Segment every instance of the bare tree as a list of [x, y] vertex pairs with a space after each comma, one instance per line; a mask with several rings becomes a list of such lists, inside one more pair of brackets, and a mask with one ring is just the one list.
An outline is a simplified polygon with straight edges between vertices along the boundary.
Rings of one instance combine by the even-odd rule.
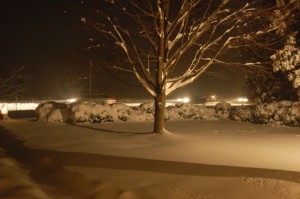
[[[241, 65], [242, 63], [235, 63], [234, 54], [230, 60], [223, 54], [235, 48], [254, 45], [259, 46], [265, 46], [272, 41], [265, 41], [265, 34], [272, 33], [276, 28], [265, 25], [266, 18], [274, 5], [265, 5], [263, 9], [262, 4], [252, 1], [244, 1], [222, 0], [141, 0], [137, 1], [133, 0], [122, 1], [114, 0], [107, 0], [106, 3], [111, 5], [110, 9], [97, 10], [91, 15], [82, 17], [81, 21], [98, 31], [119, 50], [125, 55], [126, 64], [114, 65], [115, 69], [133, 74], [144, 88], [151, 94], [155, 101], [155, 111], [154, 132], [160, 134], [164, 132], [164, 113], [166, 101], [166, 97], [176, 90], [193, 82], [213, 64], [226, 64]], [[257, 66], [262, 63], [243, 63], [247, 66]]]
[[2, 74], [2, 77], [0, 77], [0, 99], [3, 100], [18, 100], [18, 96], [19, 98], [21, 94], [25, 92], [28, 86], [28, 76], [27, 78], [24, 74], [24, 68], [25, 70], [26, 66], [19, 66], [21, 67], [17, 67], [14, 69], [8, 74]]

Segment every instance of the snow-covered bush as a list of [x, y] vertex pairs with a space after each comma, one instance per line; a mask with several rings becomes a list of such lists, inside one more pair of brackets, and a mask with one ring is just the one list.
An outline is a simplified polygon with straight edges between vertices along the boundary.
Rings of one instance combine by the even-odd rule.
[[294, 102], [290, 107], [289, 112], [290, 118], [292, 121], [291, 127], [292, 126], [300, 126], [300, 102]]
[[123, 121], [129, 121], [131, 116], [131, 112], [134, 111], [132, 108], [124, 104], [120, 103], [116, 103], [111, 105], [112, 117], [114, 121], [120, 120]]
[[282, 37], [285, 36], [285, 43], [282, 49], [277, 50], [274, 54], [270, 57], [273, 62], [273, 68], [274, 72], [279, 71], [287, 75], [289, 81], [293, 83], [294, 88], [300, 88], [300, 50], [299, 45], [296, 38], [298, 32], [293, 30], [293, 24], [295, 25], [297, 22], [297, 17], [299, 17], [300, 5], [300, 1], [296, 0], [291, 0], [287, 1], [283, 0], [277, 0], [276, 3], [277, 9], [275, 9], [272, 16], [270, 16], [270, 27], [276, 29], [276, 34]]
[[111, 111], [111, 109], [109, 105], [102, 105], [87, 101], [79, 101], [69, 105], [71, 110], [74, 114], [74, 121], [77, 122], [88, 122], [95, 123], [113, 121], [113, 117]]
[[198, 118], [198, 113], [197, 115], [196, 107], [194, 105], [190, 104], [179, 104], [175, 107], [177, 107], [177, 111], [180, 116], [184, 119], [194, 119]]
[[168, 107], [166, 108], [165, 119], [168, 120], [191, 119], [216, 119], [216, 116], [214, 108], [208, 108], [200, 105], [186, 104], [176, 104], [178, 105]]
[[[282, 101], [278, 102], [275, 102], [268, 105], [263, 105], [257, 106], [256, 111], [256, 117], [263, 123], [269, 123], [279, 125], [296, 126], [300, 126], [300, 102]], [[267, 110], [273, 112], [270, 114], [266, 114]]]
[[246, 84], [247, 94], [250, 98], [255, 99], [256, 102], [261, 103], [270, 103], [276, 101], [287, 100], [294, 101], [298, 99], [297, 93], [297, 89], [293, 87], [292, 82], [288, 80], [284, 74], [280, 72], [273, 72], [272, 66], [265, 65], [264, 69], [266, 73], [257, 70], [246, 78]]
[[166, 106], [165, 114], [164, 116], [165, 120], [178, 120], [182, 119], [182, 117], [179, 113], [178, 115], [178, 106], [168, 106], [167, 108]]
[[215, 109], [211, 107], [200, 106], [196, 106], [197, 108], [198, 116], [199, 117], [195, 119], [198, 119], [213, 120], [217, 119], [217, 116], [215, 112]]
[[139, 108], [142, 112], [143, 113], [150, 113], [154, 114], [155, 109], [154, 102], [149, 102], [145, 103], [142, 103], [139, 107]]
[[229, 114], [229, 118], [236, 121], [253, 122], [255, 122], [255, 117], [253, 109], [253, 107], [245, 106], [241, 106], [243, 107], [238, 107], [232, 108]]
[[[133, 108], [124, 104], [117, 103], [110, 105], [103, 105], [88, 101], [78, 101], [67, 105], [65, 104], [59, 104], [55, 102], [51, 102], [39, 105], [36, 111], [38, 116], [40, 120], [48, 121], [67, 122], [65, 121], [82, 122], [88, 122], [92, 123], [126, 121], [154, 121], [154, 103], [146, 103], [141, 105], [137, 108]], [[188, 104], [177, 104], [176, 106], [172, 106], [166, 107], [165, 114], [165, 120], [197, 119], [204, 119], [208, 120], [213, 119], [218, 119], [214, 108], [209, 108], [204, 106]], [[225, 109], [229, 106], [224, 105]]]
[[219, 117], [228, 118], [231, 108], [231, 104], [225, 101], [222, 100], [215, 105], [215, 109], [216, 113]]
[[270, 57], [273, 61], [273, 68], [274, 72], [279, 71], [284, 72], [282, 73], [287, 73], [289, 81], [293, 82], [293, 87], [296, 88], [300, 87], [300, 49], [298, 46], [297, 48], [296, 40], [296, 36], [297, 32], [293, 32], [292, 34], [288, 36], [285, 45], [282, 50], [277, 50], [275, 54]]
[[259, 123], [265, 124], [282, 125], [300, 127], [300, 102], [284, 101], [274, 102], [267, 104], [259, 104], [254, 108], [250, 107], [246, 107], [236, 108], [231, 111], [229, 118], [233, 120], [240, 121]]
[[[174, 106], [166, 107], [165, 114], [165, 120], [172, 120], [193, 119], [198, 120], [202, 119], [209, 120], [214, 120], [218, 118], [224, 118], [228, 115], [229, 119], [237, 121], [242, 121], [256, 123], [293, 126], [300, 127], [300, 102], [284, 101], [260, 104], [253, 106], [232, 107], [229, 103], [222, 101], [214, 107], [207, 107], [199, 105], [187, 104], [178, 104]], [[125, 121], [153, 121], [155, 115], [150, 110], [154, 107], [149, 104], [141, 106], [136, 110], [124, 104], [103, 105], [85, 101], [79, 101], [68, 105], [55, 102], [50, 102], [42, 103], [35, 109], [39, 120], [51, 122], [88, 122], [93, 123]]]
[[131, 112], [131, 117], [130, 121], [140, 122], [141, 121], [153, 121], [154, 119], [154, 113], [146, 113], [142, 111], [138, 110], [133, 110], [135, 111]]
[[64, 122], [68, 121], [70, 116], [69, 117], [70, 112], [68, 109], [66, 104], [59, 103], [52, 101], [48, 101], [50, 102], [47, 102], [39, 104], [35, 111], [38, 117], [38, 120], [44, 121], [55, 122]]
[[262, 123], [267, 123], [272, 122], [273, 119], [271, 118], [274, 118], [276, 110], [278, 109], [278, 102], [271, 102], [273, 103], [269, 103], [259, 104], [256, 106], [255, 113], [254, 112], [256, 118]]

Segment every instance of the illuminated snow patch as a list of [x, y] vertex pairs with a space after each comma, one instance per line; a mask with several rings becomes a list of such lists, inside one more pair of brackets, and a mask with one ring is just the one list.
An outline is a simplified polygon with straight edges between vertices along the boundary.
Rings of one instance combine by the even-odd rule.
[[6, 105], [8, 111], [26, 110], [35, 110], [39, 104], [40, 103], [29, 103], [23, 102], [25, 103], [0, 103], [0, 107], [3, 107], [1, 106]]

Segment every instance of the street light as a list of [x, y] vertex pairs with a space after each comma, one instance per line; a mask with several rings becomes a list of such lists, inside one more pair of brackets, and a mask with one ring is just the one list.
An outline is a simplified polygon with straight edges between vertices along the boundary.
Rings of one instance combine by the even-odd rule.
[[216, 95], [212, 95], [211, 98], [212, 101], [216, 101], [217, 97]]

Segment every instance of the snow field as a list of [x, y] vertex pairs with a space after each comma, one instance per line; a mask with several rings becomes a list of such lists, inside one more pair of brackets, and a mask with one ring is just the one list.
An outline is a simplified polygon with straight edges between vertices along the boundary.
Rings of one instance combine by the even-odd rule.
[[199, 198], [204, 199], [245, 199], [299, 199], [300, 193], [299, 175], [300, 167], [300, 161], [297, 157], [300, 151], [300, 133], [297, 128], [256, 125], [225, 120], [196, 120], [166, 121], [166, 128], [170, 133], [163, 135], [151, 134], [152, 122], [85, 123], [75, 124], [53, 123], [13, 120], [1, 122], [18, 140], [23, 140], [25, 145], [35, 150], [28, 157], [36, 157], [35, 153], [41, 150], [46, 150], [48, 154], [39, 161], [44, 167], [55, 168], [43, 173], [39, 173], [41, 179], [47, 178], [51, 185], [62, 191], [73, 199], [82, 198], [97, 199], [101, 198], [132, 199], [162, 199], [166, 198], [179, 199]]

